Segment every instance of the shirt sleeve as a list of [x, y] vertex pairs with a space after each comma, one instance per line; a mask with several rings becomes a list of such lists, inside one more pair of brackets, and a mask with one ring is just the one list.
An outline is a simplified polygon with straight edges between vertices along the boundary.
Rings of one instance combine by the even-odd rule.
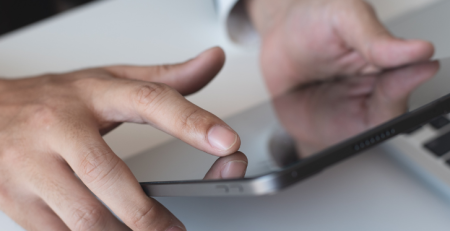
[[248, 46], [257, 46], [260, 42], [260, 38], [257, 32], [253, 26], [247, 13], [244, 5], [242, 0], [216, 0], [217, 11], [221, 25], [230, 40], [234, 43], [239, 45]]

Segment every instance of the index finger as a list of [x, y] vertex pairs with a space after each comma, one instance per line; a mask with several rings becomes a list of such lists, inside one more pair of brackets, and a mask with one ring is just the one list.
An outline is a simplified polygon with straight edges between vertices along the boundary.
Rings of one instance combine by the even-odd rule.
[[240, 139], [237, 133], [218, 117], [190, 102], [174, 89], [164, 84], [147, 82], [115, 79], [97, 81], [108, 81], [107, 83], [91, 84], [91, 94], [87, 94], [86, 102], [94, 109], [99, 121], [116, 122], [124, 122], [147, 123], [175, 137], [180, 139], [198, 149], [211, 154], [219, 156], [225, 156], [236, 152], [240, 146]]

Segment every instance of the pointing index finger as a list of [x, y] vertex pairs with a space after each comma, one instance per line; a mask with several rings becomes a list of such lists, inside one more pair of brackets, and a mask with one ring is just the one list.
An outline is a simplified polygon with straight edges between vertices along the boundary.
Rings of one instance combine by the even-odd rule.
[[[223, 156], [231, 154], [237, 151], [240, 145], [240, 139], [236, 132], [220, 119], [211, 113], [195, 105], [187, 100], [179, 93], [170, 87], [164, 84], [130, 80], [112, 79], [110, 84], [97, 85], [90, 103], [92, 104], [101, 119], [110, 122], [126, 122], [147, 123], [186, 142], [196, 148], [208, 153], [219, 156]], [[100, 90], [106, 85], [108, 86], [108, 90]], [[97, 90], [102, 93], [97, 94]]]

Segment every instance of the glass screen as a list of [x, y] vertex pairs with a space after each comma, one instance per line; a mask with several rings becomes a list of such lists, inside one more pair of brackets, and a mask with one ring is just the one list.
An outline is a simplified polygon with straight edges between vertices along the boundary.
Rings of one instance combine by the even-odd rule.
[[[360, 76], [337, 76], [318, 82], [311, 82], [298, 86], [285, 94], [277, 97], [270, 101], [249, 109], [225, 120], [229, 125], [239, 133], [242, 142], [241, 149], [249, 162], [244, 177], [249, 178], [264, 175], [299, 163], [321, 151], [395, 118], [409, 111], [416, 109], [450, 93], [450, 58], [439, 61], [427, 62], [408, 66], [376, 74]], [[209, 179], [220, 176], [208, 176], [211, 166], [220, 162], [217, 158], [201, 152], [180, 141], [174, 141], [142, 154], [148, 157], [138, 156], [126, 161], [132, 169], [157, 168], [153, 174], [134, 172], [139, 181], [199, 180], [205, 178]], [[236, 167], [234, 176], [244, 176], [243, 170]]]

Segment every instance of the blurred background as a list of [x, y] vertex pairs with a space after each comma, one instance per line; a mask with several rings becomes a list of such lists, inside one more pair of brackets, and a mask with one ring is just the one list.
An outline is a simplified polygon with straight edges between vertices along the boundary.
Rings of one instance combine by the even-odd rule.
[[375, 8], [381, 20], [385, 21], [385, 22], [393, 19], [411, 11], [415, 11], [427, 6], [431, 4], [443, 0], [365, 0], [372, 4]]
[[[225, 68], [213, 82], [199, 93], [188, 97], [189, 100], [223, 118], [228, 117], [266, 100], [268, 95], [260, 76], [256, 53], [232, 48], [221, 34], [216, 14], [212, 12], [214, 0], [181, 1], [171, 0], [0, 0], [0, 76], [13, 77], [32, 76], [39, 73], [54, 72], [63, 72], [82, 68], [120, 63], [145, 64], [176, 63], [192, 57], [202, 50], [219, 44], [227, 50], [228, 59]], [[174, 138], [149, 126], [133, 124], [125, 124], [103, 138], [119, 157], [127, 158]], [[373, 5], [382, 21], [392, 23], [403, 15], [429, 7], [442, 0], [366, 0]], [[407, 37], [434, 40], [424, 35], [408, 34], [402, 37]], [[174, 9], [173, 14], [165, 14], [161, 9]], [[446, 37], [441, 37], [438, 44], [447, 44]], [[235, 94], [230, 95], [227, 89], [235, 89]], [[441, 46], [440, 51], [446, 54], [445, 46]], [[401, 31], [403, 26], [399, 25], [394, 30]], [[189, 28], [185, 27], [186, 22], [193, 24]], [[166, 31], [165, 26], [177, 29]], [[250, 85], [252, 89], [251, 95], [247, 93]], [[234, 85], [236, 81], [241, 82], [239, 86]], [[179, 37], [183, 37], [183, 42], [179, 42]], [[153, 36], [159, 34], [165, 36]]]
[[[0, 35], [7, 33], [35, 22], [45, 19], [54, 15], [81, 5], [94, 1], [95, 0], [0, 0]], [[379, 16], [383, 21], [387, 21], [397, 16], [410, 11], [419, 9], [440, 0], [366, 0], [374, 6], [377, 11]]]

